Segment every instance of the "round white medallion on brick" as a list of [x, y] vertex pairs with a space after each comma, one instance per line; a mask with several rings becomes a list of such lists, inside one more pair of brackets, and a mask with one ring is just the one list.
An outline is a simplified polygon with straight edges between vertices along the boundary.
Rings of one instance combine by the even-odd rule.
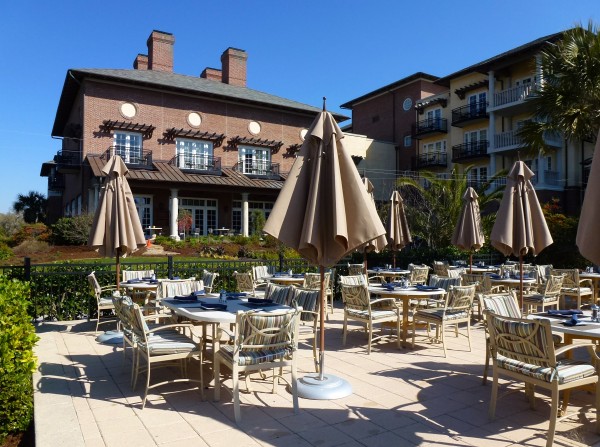
[[124, 102], [126, 103], [121, 104], [120, 109], [121, 115], [122, 113], [123, 117], [131, 119], [132, 118], [137, 114], [137, 110], [136, 106], [132, 103], [128, 102]]
[[411, 108], [413, 104], [412, 99], [409, 97], [408, 97], [404, 100], [403, 105], [403, 110], [405, 111], [409, 111]]
[[300, 130], [300, 138], [304, 141], [306, 135], [308, 131], [308, 129], [304, 128]]
[[187, 119], [188, 124], [193, 127], [198, 127], [201, 125], [202, 119], [199, 113], [195, 112], [192, 112], [188, 114]]
[[248, 130], [251, 134], [256, 135], [258, 135], [259, 134], [261, 130], [261, 124], [255, 121], [251, 121], [248, 125]]

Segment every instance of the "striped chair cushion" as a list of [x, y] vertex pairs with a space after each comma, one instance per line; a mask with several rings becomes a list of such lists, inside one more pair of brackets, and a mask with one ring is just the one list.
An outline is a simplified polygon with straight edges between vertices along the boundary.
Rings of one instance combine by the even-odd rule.
[[449, 269], [448, 272], [448, 277], [453, 278], [460, 278], [461, 276], [465, 271], [465, 269], [463, 268], [458, 268], [454, 269]]
[[161, 333], [156, 333], [149, 337], [147, 343], [139, 343], [139, 347], [153, 355], [161, 355], [178, 353], [191, 352], [197, 349], [197, 345], [187, 336], [175, 331], [161, 331]]
[[595, 369], [592, 365], [580, 361], [572, 360], [563, 360], [558, 364], [556, 368], [546, 367], [525, 363], [499, 355], [497, 357], [497, 366], [507, 370], [520, 373], [530, 377], [549, 382], [558, 381], [559, 385], [583, 378], [592, 376], [596, 374]]
[[524, 295], [522, 300], [526, 303], [539, 303], [554, 302], [558, 301], [559, 297], [558, 295], [552, 296], [548, 296], [541, 294], [534, 294], [530, 295]]
[[442, 277], [435, 275], [431, 275], [429, 279], [429, 286], [441, 288], [445, 289], [447, 292], [451, 286], [461, 286], [461, 276], [455, 277]]
[[[240, 330], [240, 335], [246, 344], [259, 345], [264, 345], [282, 343], [288, 341], [288, 335], [285, 331], [281, 331], [276, 334], [279, 329], [288, 326], [291, 318], [291, 313], [286, 314], [266, 315], [264, 314], [247, 316], [248, 320]], [[273, 328], [268, 333], [260, 334], [255, 330], [264, 330], [268, 328]]]
[[[296, 301], [297, 305], [304, 311], [312, 312], [316, 310], [318, 299], [319, 299], [320, 291], [295, 289], [292, 294], [292, 299]], [[313, 321], [315, 316], [313, 314], [302, 312], [300, 316], [301, 321]]]
[[419, 320], [426, 319], [432, 321], [452, 320], [461, 319], [467, 319], [469, 315], [467, 311], [461, 310], [454, 310], [450, 309], [446, 310], [444, 315], [444, 308], [433, 308], [431, 309], [421, 309], [416, 312], [415, 318], [418, 318]]
[[290, 305], [291, 295], [291, 286], [281, 286], [270, 283], [267, 287], [265, 294], [265, 299], [269, 299], [276, 303], [286, 305]]
[[[500, 355], [507, 350], [517, 355], [536, 358], [540, 356], [540, 353], [550, 352], [550, 348], [548, 345], [548, 340], [545, 332], [541, 326], [537, 322], [512, 321], [502, 320], [495, 318], [491, 321], [495, 328], [496, 332], [502, 336], [497, 338], [497, 348]], [[546, 364], [540, 363], [541, 366], [549, 366]], [[527, 338], [527, 343], [521, 340]], [[544, 359], [540, 358], [540, 362], [544, 362]], [[512, 339], [517, 340], [521, 341], [513, 341]], [[511, 339], [507, 338], [511, 335]]]
[[[286, 358], [291, 355], [291, 350], [285, 346], [277, 349], [255, 350], [251, 350], [241, 351], [238, 358], [238, 366], [246, 366], [269, 362]], [[220, 354], [224, 356], [230, 363], [233, 363], [234, 345], [225, 345], [220, 348]]]
[[496, 314], [513, 318], [521, 318], [522, 316], [521, 311], [515, 298], [511, 295], [499, 294], [501, 295], [482, 295], [481, 298], [484, 309], [488, 310]]
[[[393, 311], [381, 310], [372, 310], [371, 315], [371, 319], [375, 320], [392, 317], [396, 318], [397, 314]], [[347, 309], [346, 312], [348, 315], [353, 317], [367, 320], [369, 319], [369, 315], [368, 311], [364, 310], [351, 309]]]

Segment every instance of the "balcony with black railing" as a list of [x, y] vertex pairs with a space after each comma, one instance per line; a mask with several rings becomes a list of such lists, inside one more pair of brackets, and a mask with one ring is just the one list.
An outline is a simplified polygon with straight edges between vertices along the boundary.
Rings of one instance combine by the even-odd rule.
[[81, 167], [81, 152], [78, 148], [74, 150], [61, 150], [54, 156], [54, 160], [57, 165], [57, 170], [62, 173], [70, 172], [74, 172], [78, 171]]
[[452, 110], [452, 118], [451, 125], [455, 127], [462, 127], [467, 124], [471, 124], [479, 121], [483, 121], [489, 118], [489, 115], [487, 111], [487, 102], [482, 101], [476, 103], [468, 104], [464, 106], [458, 107]]
[[465, 143], [453, 146], [452, 147], [452, 163], [462, 163], [469, 160], [485, 157], [489, 157], [487, 151], [489, 144], [488, 140], [479, 140], [481, 141]]
[[425, 136], [429, 136], [443, 133], [447, 133], [447, 119], [443, 118], [431, 118], [423, 120], [417, 122], [414, 127], [414, 134], [415, 138], [420, 138]]
[[108, 158], [114, 155], [119, 155], [130, 169], [153, 169], [152, 158], [152, 151], [139, 148], [133, 148], [121, 146], [110, 146], [105, 155]]
[[202, 154], [182, 154], [176, 156], [171, 160], [171, 164], [176, 166], [180, 169], [187, 173], [193, 173], [217, 175], [221, 175], [222, 172], [221, 167], [221, 158]]
[[252, 178], [273, 179], [280, 179], [280, 167], [279, 163], [272, 163], [264, 161], [252, 161], [254, 162], [239, 161], [233, 168], [234, 170]]
[[65, 179], [63, 175], [61, 174], [56, 174], [58, 175], [50, 176], [48, 178], [48, 190], [51, 191], [60, 191], [64, 190], [65, 186]]
[[417, 169], [440, 167], [444, 168], [447, 167], [447, 152], [428, 152], [430, 153], [418, 154], [415, 160], [415, 164]]

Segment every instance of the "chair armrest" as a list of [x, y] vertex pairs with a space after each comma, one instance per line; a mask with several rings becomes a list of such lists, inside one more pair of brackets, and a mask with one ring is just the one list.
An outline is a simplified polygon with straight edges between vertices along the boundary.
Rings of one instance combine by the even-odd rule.
[[224, 333], [227, 335], [231, 342], [232, 340], [233, 342], [235, 335], [232, 331], [231, 331], [227, 329], [224, 327], [219, 327], [218, 329], [217, 336], [219, 337]]
[[587, 287], [593, 288], [593, 283], [591, 279], [589, 279], [585, 278], [587, 279], [582, 279], [579, 281], [579, 285], [586, 284], [589, 286]]
[[117, 289], [116, 285], [107, 285], [105, 286], [101, 286], [100, 289], [102, 292], [109, 291], [113, 291], [117, 290]]
[[555, 350], [555, 355], [558, 356], [568, 351], [578, 348], [585, 347], [590, 354], [591, 359], [593, 363], [597, 370], [600, 369], [600, 359], [596, 352], [596, 345], [590, 340], [586, 340], [580, 342], [564, 345], [556, 349]]
[[169, 324], [157, 327], [148, 331], [149, 333], [153, 333], [158, 332], [163, 330], [181, 328], [193, 329], [195, 327], [190, 323], [178, 323], [174, 324]]
[[367, 278], [367, 279], [370, 284], [372, 280], [379, 280], [380, 282], [380, 284], [386, 284], [387, 282], [383, 276], [378, 275], [374, 275]]
[[370, 300], [370, 304], [372, 305], [377, 303], [388, 302], [394, 306], [394, 307], [399, 308], [400, 306], [398, 302], [397, 302], [395, 298], [376, 298], [378, 299], [374, 299]]

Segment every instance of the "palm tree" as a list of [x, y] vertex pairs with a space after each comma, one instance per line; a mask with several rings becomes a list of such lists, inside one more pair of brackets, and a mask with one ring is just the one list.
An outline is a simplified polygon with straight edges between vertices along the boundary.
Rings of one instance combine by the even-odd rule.
[[562, 132], [567, 140], [594, 141], [600, 125], [600, 36], [598, 28], [590, 21], [587, 28], [579, 26], [565, 32], [561, 41], [548, 46], [541, 54], [542, 82], [536, 94], [529, 100], [534, 107], [534, 120], [526, 123], [519, 134], [527, 151], [532, 155], [545, 152], [544, 133]]
[[18, 194], [17, 199], [13, 204], [13, 208], [15, 212], [23, 214], [23, 218], [26, 223], [36, 223], [45, 221], [47, 204], [47, 199], [43, 194], [35, 191], [31, 191], [26, 195]]
[[448, 178], [439, 178], [435, 172], [424, 171], [420, 172], [420, 179], [404, 178], [398, 179], [397, 183], [402, 189], [401, 193], [405, 201], [407, 216], [412, 234], [421, 238], [426, 241], [429, 247], [436, 249], [451, 246], [451, 238], [463, 205], [462, 198], [468, 186], [473, 186], [479, 196], [479, 204], [483, 214], [482, 219], [484, 231], [489, 237], [495, 213], [486, 213], [502, 195], [502, 189], [498, 188], [489, 193], [485, 193], [496, 183], [497, 178], [507, 175], [505, 171], [501, 171], [486, 181], [475, 185], [470, 185], [469, 179], [470, 165], [460, 174], [454, 167]]

